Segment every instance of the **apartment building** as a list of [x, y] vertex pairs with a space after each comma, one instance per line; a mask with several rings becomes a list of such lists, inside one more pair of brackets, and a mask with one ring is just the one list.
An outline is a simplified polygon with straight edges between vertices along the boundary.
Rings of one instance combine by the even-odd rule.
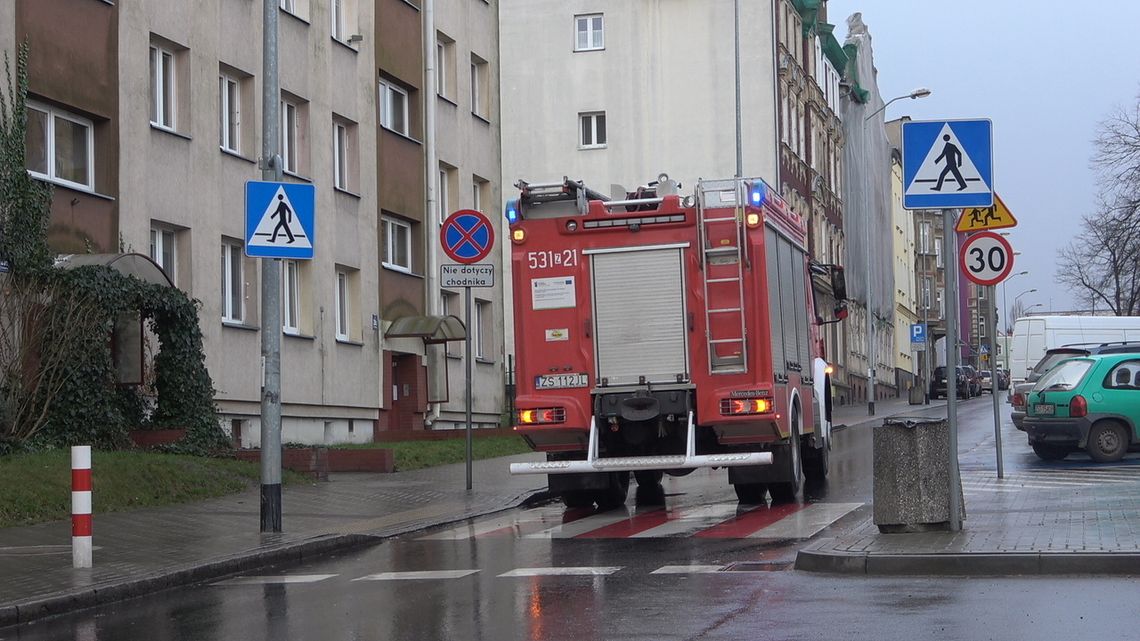
[[[46, 154], [29, 153], [29, 170], [55, 186], [50, 242], [59, 253], [147, 253], [174, 284], [202, 303], [200, 317], [207, 362], [224, 426], [241, 445], [258, 445], [260, 422], [260, 273], [265, 262], [244, 257], [244, 183], [261, 178], [261, 3], [234, 0], [153, 0], [143, 3], [61, 0], [17, 0], [6, 49], [26, 38], [31, 48], [29, 150], [46, 149]], [[280, 151], [287, 180], [316, 186], [315, 257], [310, 261], [279, 261], [282, 277], [282, 424], [284, 441], [322, 442], [370, 441], [382, 407], [381, 343], [371, 319], [378, 313], [374, 47], [370, 36], [374, 13], [369, 2], [281, 0], [279, 19], [281, 135]]]
[[891, 146], [891, 208], [893, 228], [893, 238], [894, 310], [893, 308], [895, 346], [893, 352], [896, 388], [903, 394], [920, 382], [921, 372], [917, 366], [916, 351], [911, 348], [911, 327], [919, 321], [915, 284], [915, 234], [911, 212], [902, 208], [902, 192], [901, 123], [909, 119], [905, 117], [886, 123], [886, 133]]
[[[376, 0], [376, 65], [379, 78], [378, 197], [381, 224], [380, 323], [385, 337], [384, 368], [391, 373], [391, 383], [385, 387], [380, 430], [453, 429], [465, 425], [465, 356], [462, 342], [432, 343], [442, 337], [441, 318], [454, 317], [463, 322], [473, 341], [473, 422], [478, 428], [499, 426], [504, 402], [504, 357], [502, 347], [503, 289], [508, 280], [500, 275], [494, 288], [474, 288], [471, 318], [467, 318], [463, 292], [438, 287], [439, 263], [447, 261], [438, 247], [442, 220], [459, 209], [476, 209], [498, 219], [501, 202], [499, 148], [498, 5], [496, 0], [433, 0], [429, 19], [424, 1]], [[497, 253], [485, 260], [502, 275], [502, 260]]]
[[915, 263], [914, 272], [917, 303], [916, 314], [920, 322], [927, 324], [929, 350], [918, 354], [917, 370], [924, 372], [945, 363], [946, 310], [947, 304], [944, 287], [946, 260], [943, 239], [944, 222], [941, 212], [937, 210], [915, 210], [910, 212], [913, 220], [915, 239]]
[[[665, 173], [691, 190], [698, 178], [730, 177], [735, 174], [734, 12], [732, 0], [659, 2], [655, 0], [502, 0], [500, 16], [501, 27], [503, 191], [511, 194], [516, 180], [545, 181], [575, 178], [606, 194], [615, 183], [630, 191]], [[741, 60], [746, 61], [741, 91], [743, 174], [763, 177], [775, 187], [779, 182], [779, 135], [777, 115], [775, 22], [771, 3], [740, 3]], [[513, 352], [513, 329], [507, 317], [507, 348]], [[509, 245], [502, 244], [504, 256], [509, 256]]]
[[[844, 264], [845, 247], [842, 192], [843, 127], [839, 118], [841, 95], [841, 75], [848, 62], [847, 56], [833, 34], [834, 26], [827, 22], [826, 7], [800, 0], [780, 0], [776, 3], [777, 61], [777, 92], [779, 127], [779, 191], [792, 208], [808, 219], [811, 259], [823, 264]], [[825, 356], [834, 369], [832, 381], [836, 401], [850, 397], [847, 379], [846, 322], [821, 325]], [[828, 320], [837, 303], [828, 283], [817, 283], [817, 310]]]

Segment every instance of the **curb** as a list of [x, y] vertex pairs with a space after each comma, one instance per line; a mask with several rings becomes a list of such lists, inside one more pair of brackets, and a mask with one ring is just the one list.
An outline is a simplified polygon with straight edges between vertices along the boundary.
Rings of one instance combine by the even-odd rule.
[[0, 605], [0, 629], [58, 615], [69, 614], [85, 609], [148, 595], [164, 590], [282, 563], [298, 564], [311, 558], [377, 544], [387, 539], [424, 529], [441, 526], [520, 507], [525, 507], [549, 500], [554, 496], [546, 489], [521, 492], [501, 507], [470, 514], [441, 517], [434, 520], [392, 527], [379, 534], [329, 534], [218, 558], [208, 561], [125, 579], [119, 582], [87, 586], [60, 592], [49, 596]]
[[925, 554], [883, 554], [827, 552], [816, 549], [798, 550], [794, 569], [808, 572], [834, 574], [896, 576], [932, 575], [969, 576], [1056, 575], [1090, 574], [1101, 575], [1140, 575], [1140, 553], [1072, 553], [1068, 552]]

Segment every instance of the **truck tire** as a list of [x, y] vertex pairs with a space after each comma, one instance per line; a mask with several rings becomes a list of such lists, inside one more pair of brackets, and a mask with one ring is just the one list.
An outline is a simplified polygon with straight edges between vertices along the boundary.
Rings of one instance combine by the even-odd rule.
[[733, 485], [740, 504], [757, 505], [765, 505], [768, 488], [767, 484], [761, 483], [739, 483]]
[[594, 501], [594, 492], [583, 490], [576, 490], [563, 493], [561, 497], [563, 504], [568, 508], [589, 508], [593, 507]]
[[795, 502], [796, 497], [800, 490], [802, 482], [803, 464], [800, 451], [799, 414], [798, 408], [794, 408], [791, 419], [791, 433], [787, 445], [776, 450], [775, 454], [790, 457], [791, 478], [783, 482], [770, 484], [769, 489], [772, 496], [773, 504]]
[[805, 478], [815, 481], [822, 481], [826, 480], [829, 470], [829, 460], [830, 440], [824, 442], [822, 446], [818, 448], [807, 448], [804, 452], [803, 469]]
[[634, 471], [634, 477], [639, 487], [646, 486], [660, 485], [664, 475], [663, 471], [652, 470]]
[[630, 476], [629, 472], [615, 472], [611, 474], [611, 482], [610, 487], [604, 490], [599, 490], [594, 492], [594, 501], [597, 503], [599, 511], [603, 511], [612, 510], [624, 506], [627, 498], [630, 481]]

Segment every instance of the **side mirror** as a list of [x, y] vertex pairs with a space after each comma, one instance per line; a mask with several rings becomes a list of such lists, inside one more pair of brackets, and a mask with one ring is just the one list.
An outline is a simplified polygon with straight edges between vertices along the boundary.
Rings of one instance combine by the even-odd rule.
[[849, 313], [846, 302], [842, 301], [836, 305], [834, 311], [834, 315], [836, 319], [841, 321], [846, 319]]
[[832, 292], [836, 300], [843, 301], [848, 298], [846, 288], [844, 268], [838, 265], [830, 265], [830, 276]]

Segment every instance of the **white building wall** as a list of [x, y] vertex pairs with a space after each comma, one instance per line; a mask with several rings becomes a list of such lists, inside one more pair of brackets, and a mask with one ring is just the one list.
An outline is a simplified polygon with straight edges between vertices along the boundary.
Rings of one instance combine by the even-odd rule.
[[[515, 197], [514, 181], [556, 181], [565, 176], [581, 180], [596, 190], [607, 194], [614, 182], [630, 190], [666, 172], [690, 190], [698, 178], [726, 178], [735, 175], [734, 29], [733, 0], [501, 0], [501, 25], [503, 190], [506, 198]], [[777, 144], [773, 22], [771, 3], [740, 3], [743, 136], [743, 174], [761, 177], [776, 185]], [[604, 14], [605, 49], [575, 52], [575, 15]], [[579, 149], [579, 112], [605, 111], [607, 120], [607, 144], [601, 149]], [[507, 351], [513, 354], [513, 335], [508, 314]], [[502, 243], [508, 271], [510, 244]]]
[[[244, 182], [262, 177], [257, 162], [261, 148], [261, 3], [235, 0], [152, 0], [120, 4], [121, 203], [120, 228], [124, 245], [147, 254], [151, 225], [157, 222], [177, 231], [176, 284], [202, 303], [200, 315], [208, 368], [213, 378], [224, 427], [243, 420], [243, 435], [255, 434], [260, 401], [259, 260], [244, 260], [244, 317], [240, 323], [222, 323], [221, 238], [244, 238]], [[282, 336], [283, 441], [322, 442], [325, 438], [324, 422], [355, 422], [354, 432], [371, 435], [371, 422], [378, 416], [382, 372], [379, 340], [370, 319], [377, 312], [376, 157], [374, 52], [370, 36], [352, 46], [332, 39], [329, 3], [299, 0], [299, 16], [279, 13], [280, 78], [282, 90], [303, 100], [298, 119], [299, 174], [286, 180], [316, 184], [315, 260], [301, 264], [300, 336]], [[176, 134], [150, 125], [149, 45], [157, 37], [176, 51]], [[219, 65], [246, 77], [240, 104], [241, 147], [238, 154], [224, 153], [219, 145]], [[349, 175], [354, 176], [346, 192], [333, 189], [333, 113], [356, 123], [354, 141], [349, 144]], [[335, 325], [336, 269], [353, 269], [349, 340], [337, 340]], [[346, 33], [361, 33], [373, 24], [372, 2], [347, 1]]]
[[[436, 137], [439, 162], [447, 168], [448, 184], [436, 194], [447, 194], [443, 214], [476, 207], [496, 223], [502, 216], [500, 147], [499, 29], [499, 1], [435, 0], [436, 32], [451, 42], [440, 64], [444, 67], [445, 85], [439, 96], [429, 98], [437, 101]], [[486, 316], [480, 330], [484, 348], [483, 356], [474, 358], [472, 379], [473, 421], [477, 427], [498, 427], [504, 406], [504, 386], [505, 356], [503, 349], [503, 289], [510, 284], [504, 277], [501, 252], [494, 252], [483, 263], [495, 266], [496, 282], [493, 288], [472, 288], [473, 301], [486, 303]], [[449, 400], [440, 407], [440, 417], [433, 425], [434, 429], [462, 428], [465, 424], [464, 384], [466, 377], [463, 343], [454, 343], [447, 359]], [[464, 320], [470, 329], [477, 324], [466, 317], [462, 289], [448, 290], [453, 307], [448, 311]], [[486, 63], [478, 80], [472, 81], [472, 60]], [[500, 247], [509, 244], [508, 238], [500, 231], [496, 240]], [[434, 232], [427, 242], [438, 242], [438, 225], [433, 222]], [[473, 85], [478, 85], [477, 104], [473, 104]], [[475, 181], [482, 182], [476, 204]], [[452, 262], [441, 253], [442, 262]]]
[[910, 326], [918, 320], [917, 311], [918, 307], [915, 280], [915, 249], [914, 226], [911, 212], [902, 208], [902, 177], [900, 164], [892, 163], [891, 174], [891, 207], [894, 230], [893, 241], [893, 254], [895, 298], [895, 367], [900, 370], [917, 374], [917, 361], [911, 349]]

